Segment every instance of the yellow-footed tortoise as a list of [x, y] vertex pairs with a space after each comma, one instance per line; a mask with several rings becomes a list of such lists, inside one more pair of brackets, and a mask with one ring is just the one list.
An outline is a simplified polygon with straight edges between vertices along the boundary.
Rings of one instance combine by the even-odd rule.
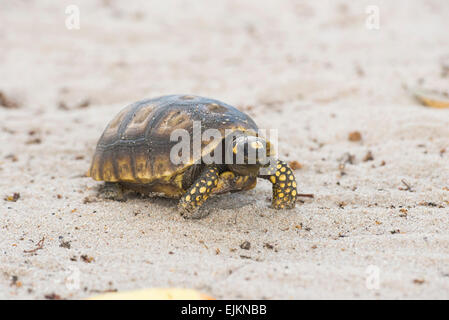
[[[197, 210], [211, 195], [233, 191], [249, 190], [255, 187], [258, 177], [269, 180], [272, 184], [272, 207], [276, 209], [287, 209], [295, 207], [297, 190], [295, 178], [292, 171], [285, 162], [275, 159], [270, 150], [270, 144], [258, 135], [258, 127], [250, 117], [231, 106], [216, 100], [197, 96], [177, 95], [169, 95], [137, 102], [126, 107], [109, 123], [99, 140], [88, 175], [98, 181], [105, 181], [105, 193], [108, 198], [123, 199], [123, 190], [131, 190], [146, 194], [156, 194], [167, 197], [180, 198], [178, 206], [180, 213], [187, 218], [198, 218], [205, 215], [204, 210]], [[185, 132], [189, 138], [181, 163], [179, 159], [180, 135], [173, 139], [173, 132]], [[219, 135], [205, 138], [205, 134], [210, 131]], [[262, 155], [269, 160], [262, 163]], [[230, 157], [225, 159], [230, 152]]]

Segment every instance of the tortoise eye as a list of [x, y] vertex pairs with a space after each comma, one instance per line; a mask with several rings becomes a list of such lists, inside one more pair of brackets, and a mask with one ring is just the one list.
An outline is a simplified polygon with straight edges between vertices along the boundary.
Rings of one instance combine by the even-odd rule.
[[253, 149], [259, 149], [263, 148], [263, 144], [259, 141], [252, 141], [254, 142], [250, 142], [252, 143], [250, 144]]

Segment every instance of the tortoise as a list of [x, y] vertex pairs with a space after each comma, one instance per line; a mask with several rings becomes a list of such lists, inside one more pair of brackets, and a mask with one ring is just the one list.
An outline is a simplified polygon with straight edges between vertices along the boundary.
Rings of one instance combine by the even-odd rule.
[[[136, 102], [124, 108], [107, 126], [97, 144], [91, 165], [87, 175], [98, 181], [104, 181], [104, 197], [123, 201], [125, 191], [134, 191], [145, 194], [154, 194], [171, 198], [179, 198], [178, 207], [180, 214], [186, 218], [199, 218], [207, 214], [198, 208], [212, 195], [254, 189], [258, 177], [269, 180], [272, 184], [272, 207], [276, 209], [290, 209], [295, 207], [297, 193], [295, 175], [284, 161], [275, 158], [270, 143], [258, 134], [258, 126], [248, 115], [229, 105], [214, 99], [190, 95], [168, 95]], [[215, 139], [199, 139], [200, 152], [187, 153], [181, 162], [172, 160], [174, 149], [179, 142], [170, 137], [176, 129], [185, 131], [191, 138], [195, 133], [195, 126], [198, 122], [201, 126], [199, 133], [203, 134], [208, 130], [213, 129], [222, 135]], [[223, 162], [223, 154], [231, 150], [232, 157]], [[196, 141], [192, 138], [186, 146], [191, 148]], [[213, 161], [205, 161], [206, 157], [216, 156]], [[270, 161], [262, 162], [262, 155]], [[236, 162], [237, 156], [244, 161]]]

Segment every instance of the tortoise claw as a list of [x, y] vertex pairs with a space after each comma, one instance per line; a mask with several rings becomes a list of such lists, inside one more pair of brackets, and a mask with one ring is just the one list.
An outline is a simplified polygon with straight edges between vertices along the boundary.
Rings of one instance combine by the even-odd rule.
[[100, 188], [99, 192], [99, 196], [104, 199], [119, 201], [126, 201], [126, 198], [123, 189], [118, 183], [113, 183], [107, 182]]
[[189, 202], [185, 201], [185, 198], [181, 198], [181, 199], [178, 204], [178, 211], [183, 218], [188, 219], [200, 219], [205, 217], [209, 215], [209, 211], [199, 207], [193, 202]]

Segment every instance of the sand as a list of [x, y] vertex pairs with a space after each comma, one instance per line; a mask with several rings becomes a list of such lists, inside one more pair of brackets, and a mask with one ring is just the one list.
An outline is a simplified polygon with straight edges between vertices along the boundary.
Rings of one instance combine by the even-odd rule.
[[[449, 40], [447, 33], [449, 6], [445, 1], [244, 1], [209, 2], [205, 1], [132, 1], [0, 1], [0, 91], [19, 108], [0, 108], [0, 299], [86, 298], [107, 291], [162, 287], [189, 287], [219, 299], [386, 299], [449, 298], [449, 110], [422, 107], [406, 89], [417, 85], [440, 90], [448, 90]], [[314, 193], [314, 199], [302, 198], [294, 210], [278, 211], [269, 208], [270, 184], [263, 180], [252, 191], [218, 196], [205, 205], [212, 214], [201, 220], [185, 220], [176, 213], [176, 200], [132, 197], [126, 203], [97, 198], [99, 183], [84, 176], [103, 128], [119, 110], [131, 102], [170, 93], [188, 93], [219, 99], [249, 113], [261, 128], [279, 129], [279, 156], [287, 161], [299, 161], [304, 167], [295, 171], [301, 193]], [[67, 30], [65, 7], [76, 3], [80, 10], [80, 30]], [[377, 5], [380, 11], [379, 30], [366, 28], [367, 5]], [[361, 141], [350, 141], [347, 136], [357, 130], [361, 135]], [[251, 243], [249, 251], [239, 247], [245, 240]], [[17, 201], [5, 201], [15, 193], [21, 194]], [[365, 159], [370, 150], [373, 160]]]

